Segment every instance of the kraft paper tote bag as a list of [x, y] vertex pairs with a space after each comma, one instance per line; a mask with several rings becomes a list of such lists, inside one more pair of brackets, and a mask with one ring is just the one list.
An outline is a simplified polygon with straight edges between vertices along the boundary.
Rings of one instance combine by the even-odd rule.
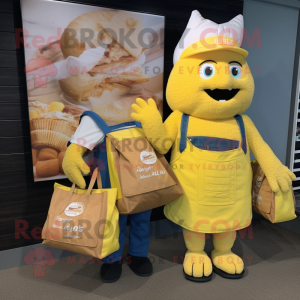
[[[93, 173], [88, 189], [76, 189], [74, 183], [71, 188], [55, 183], [54, 188], [54, 192], [51, 201], [47, 219], [44, 225], [42, 233], [43, 244], [56, 248], [62, 249], [98, 258], [105, 257], [119, 249], [119, 214], [116, 206], [117, 188], [103, 189], [98, 168], [96, 168]], [[92, 189], [96, 180], [97, 179], [98, 189]]]
[[163, 155], [156, 152], [148, 141], [140, 123], [132, 121], [112, 126], [108, 126], [99, 115], [93, 112], [87, 111], [81, 115], [89, 115], [97, 124], [106, 136], [105, 143], [106, 151], [99, 151], [99, 159], [107, 164], [108, 168], [101, 168], [101, 175], [103, 182], [107, 178], [111, 187], [117, 188], [117, 207], [120, 214], [134, 214], [168, 204], [180, 197], [184, 192], [176, 176]]
[[253, 172], [252, 193], [252, 204], [254, 211], [258, 213], [273, 223], [288, 221], [296, 218], [295, 209], [295, 200], [293, 191], [292, 186], [289, 192], [284, 193], [280, 190], [275, 193], [272, 191], [267, 179], [262, 169], [257, 161], [252, 161], [251, 163]]

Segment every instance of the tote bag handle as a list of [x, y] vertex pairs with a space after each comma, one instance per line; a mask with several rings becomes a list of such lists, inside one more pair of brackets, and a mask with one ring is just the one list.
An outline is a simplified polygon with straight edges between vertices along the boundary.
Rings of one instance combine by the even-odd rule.
[[[98, 167], [93, 171], [93, 172], [89, 186], [87, 190], [86, 195], [86, 196], [90, 197], [89, 196], [97, 178], [97, 181], [98, 189], [102, 189], [102, 183], [99, 170]], [[70, 201], [74, 192], [75, 188], [75, 184], [74, 182], [65, 200], [65, 202], [63, 206], [64, 207], [61, 213], [63, 212]]]
[[97, 181], [98, 189], [102, 189], [102, 183], [100, 175], [99, 169], [97, 166], [93, 172], [92, 177], [91, 175], [91, 180], [87, 191], [86, 194], [86, 195], [90, 195], [92, 189], [95, 183], [95, 182], [97, 178]]

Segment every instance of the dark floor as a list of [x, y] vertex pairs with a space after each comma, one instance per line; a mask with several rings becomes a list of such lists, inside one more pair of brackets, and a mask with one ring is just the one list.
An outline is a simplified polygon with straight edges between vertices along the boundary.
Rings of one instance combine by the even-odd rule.
[[[214, 274], [213, 281], [206, 283], [194, 283], [184, 279], [182, 271], [182, 261], [185, 251], [185, 247], [181, 233], [151, 240], [149, 255], [154, 267], [154, 274], [150, 277], [144, 278], [134, 275], [128, 266], [124, 265], [122, 277], [118, 282], [111, 284], [105, 284], [100, 281], [99, 276], [100, 264], [95, 261], [93, 264], [85, 257], [77, 255], [73, 263], [67, 258], [58, 259], [53, 266], [47, 266], [45, 277], [34, 277], [34, 271], [32, 265], [25, 266], [0, 271], [0, 281], [1, 299], [10, 300], [20, 299], [24, 300], [41, 299], [49, 300], [116, 299], [140, 300], [155, 299], [190, 299], [255, 300], [300, 299], [300, 235], [263, 220], [253, 220], [253, 234], [247, 232], [244, 238], [240, 235], [234, 246], [233, 251], [244, 258], [246, 270], [244, 278], [240, 280], [226, 280]], [[209, 254], [212, 248], [211, 239], [207, 240], [207, 251]]]

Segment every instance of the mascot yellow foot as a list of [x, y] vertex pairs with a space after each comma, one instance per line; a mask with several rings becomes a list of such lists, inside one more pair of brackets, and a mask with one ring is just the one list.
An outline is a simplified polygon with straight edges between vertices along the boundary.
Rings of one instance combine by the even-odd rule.
[[90, 169], [88, 166], [84, 161], [82, 158], [83, 154], [88, 150], [86, 148], [75, 144], [70, 144], [67, 150], [63, 160], [62, 167], [66, 176], [68, 177], [70, 181], [74, 183], [81, 188], [84, 189], [86, 185], [85, 181], [81, 173], [86, 174], [90, 173]]
[[201, 282], [205, 282], [211, 280], [212, 276], [212, 264], [210, 259], [204, 251], [205, 241], [205, 234], [193, 232], [183, 228], [183, 233], [186, 246], [188, 250], [185, 256], [183, 265], [185, 278], [192, 281]]
[[232, 279], [238, 279], [243, 277], [244, 271], [244, 264], [242, 259], [231, 251], [233, 245], [236, 238], [236, 232], [227, 232], [220, 234], [214, 234], [213, 240], [214, 248], [211, 254], [213, 265], [214, 272], [221, 276], [225, 278]]

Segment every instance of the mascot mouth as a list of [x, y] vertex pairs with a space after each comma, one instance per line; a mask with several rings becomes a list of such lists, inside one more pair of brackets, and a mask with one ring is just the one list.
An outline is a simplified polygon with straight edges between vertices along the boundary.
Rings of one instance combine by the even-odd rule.
[[240, 89], [213, 89], [215, 90], [208, 89], [203, 90], [212, 98], [217, 101], [222, 102], [223, 102], [227, 101], [231, 99], [238, 93]]

